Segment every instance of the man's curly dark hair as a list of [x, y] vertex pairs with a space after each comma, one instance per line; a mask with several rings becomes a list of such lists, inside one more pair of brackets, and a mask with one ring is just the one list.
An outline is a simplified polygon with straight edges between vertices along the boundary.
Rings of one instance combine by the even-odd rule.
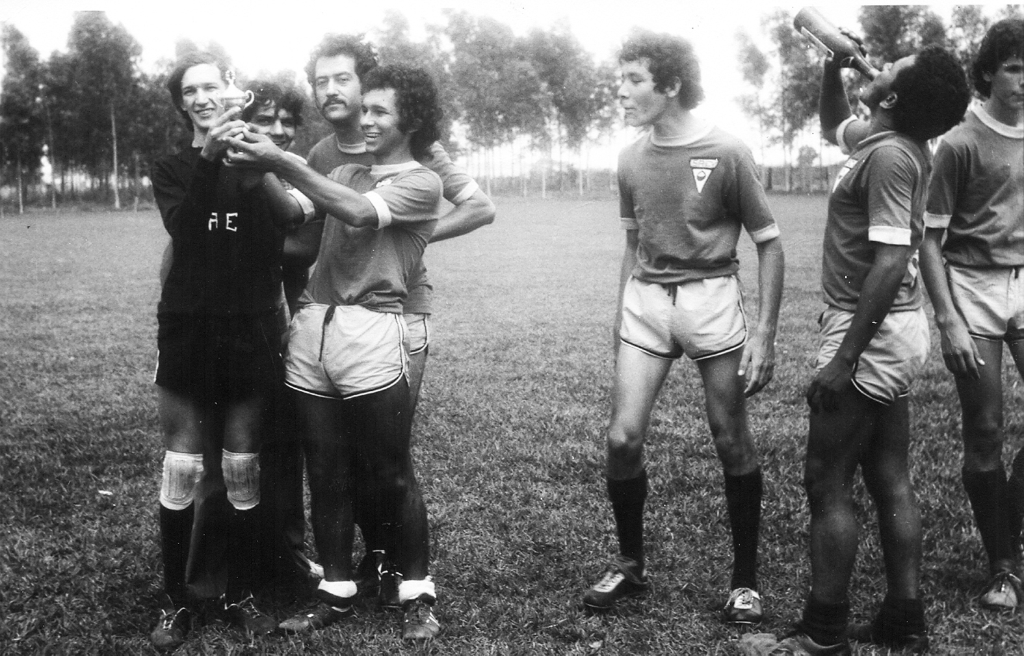
[[273, 81], [257, 79], [251, 82], [245, 87], [254, 93], [254, 102], [242, 111], [241, 120], [250, 121], [258, 110], [273, 104], [279, 110], [286, 110], [292, 115], [296, 127], [301, 127], [303, 120], [302, 116], [305, 103], [304, 95], [292, 85], [283, 85]]
[[391, 89], [395, 91], [396, 103], [399, 117], [398, 128], [404, 133], [412, 132], [410, 147], [413, 155], [417, 160], [427, 157], [429, 146], [440, 138], [440, 124], [443, 114], [435, 84], [429, 73], [422, 68], [398, 64], [378, 66], [371, 70], [361, 82], [363, 97], [371, 90], [384, 89]]
[[692, 44], [684, 38], [635, 28], [629, 35], [623, 45], [618, 58], [620, 63], [635, 62], [646, 59], [657, 91], [663, 93], [671, 87], [675, 80], [679, 80], [681, 86], [677, 99], [680, 105], [687, 110], [695, 108], [705, 97], [701, 82], [700, 65]]
[[990, 27], [983, 39], [976, 57], [971, 68], [971, 75], [974, 87], [982, 97], [989, 98], [991, 91], [991, 83], [984, 78], [985, 74], [991, 75], [995, 73], [1004, 61], [1013, 57], [1024, 59], [1024, 19], [1018, 18], [1007, 18], [996, 23]]
[[963, 120], [971, 95], [964, 71], [954, 54], [936, 45], [930, 45], [916, 53], [913, 65], [901, 70], [892, 82], [891, 90], [897, 94], [897, 101], [892, 110], [894, 129], [916, 140], [925, 141], [940, 136]]
[[355, 71], [361, 82], [366, 73], [367, 73], [378, 65], [378, 59], [371, 45], [365, 41], [363, 35], [347, 35], [330, 33], [325, 36], [312, 52], [304, 70], [311, 86], [315, 87], [316, 63], [319, 58], [334, 57], [340, 55], [347, 55], [355, 61]]
[[181, 56], [177, 61], [167, 80], [166, 87], [171, 95], [174, 106], [184, 120], [188, 130], [193, 131], [194, 127], [187, 111], [182, 108], [183, 95], [182, 90], [182, 81], [185, 74], [190, 68], [205, 64], [212, 65], [220, 71], [222, 81], [224, 81], [224, 76], [229, 63], [214, 53], [203, 51], [192, 51]]

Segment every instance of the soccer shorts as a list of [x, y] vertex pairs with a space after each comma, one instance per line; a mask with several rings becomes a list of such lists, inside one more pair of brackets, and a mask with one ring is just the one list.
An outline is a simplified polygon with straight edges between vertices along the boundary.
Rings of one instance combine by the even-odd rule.
[[407, 373], [405, 322], [399, 314], [372, 311], [361, 306], [330, 306], [319, 304], [308, 304], [299, 308], [291, 323], [285, 366], [285, 381], [287, 386], [298, 391], [323, 398], [340, 399], [354, 398], [384, 390], [398, 383]]
[[[874, 337], [855, 363], [852, 383], [857, 390], [870, 399], [888, 405], [898, 398], [908, 395], [912, 383], [926, 362], [930, 345], [928, 321], [923, 307], [913, 310], [890, 312], [881, 323]], [[815, 363], [815, 370], [821, 370], [832, 360], [851, 324], [854, 313], [829, 306], [819, 318], [819, 347]]]
[[280, 382], [282, 374], [279, 331], [276, 313], [229, 317], [160, 313], [158, 317], [158, 359], [155, 384], [205, 402], [235, 401], [270, 393]]
[[429, 344], [429, 314], [418, 314], [405, 314], [404, 319], [406, 323], [409, 348], [409, 355], [414, 355], [426, 350]]
[[685, 353], [690, 359], [697, 361], [718, 356], [741, 348], [745, 343], [747, 331], [738, 277], [731, 275], [668, 285], [645, 283], [630, 277], [624, 289], [620, 336], [622, 342], [657, 358], [676, 359]]
[[976, 268], [962, 267], [950, 264], [945, 267], [954, 304], [967, 325], [969, 333], [974, 337], [987, 340], [1014, 342], [1024, 339], [1024, 267]]

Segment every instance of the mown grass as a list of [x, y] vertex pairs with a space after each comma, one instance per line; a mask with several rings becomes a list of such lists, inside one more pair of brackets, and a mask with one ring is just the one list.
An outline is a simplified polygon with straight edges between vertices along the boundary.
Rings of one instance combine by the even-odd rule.
[[[653, 490], [648, 502], [647, 531], [654, 593], [601, 617], [582, 613], [577, 601], [614, 549], [612, 520], [603, 485], [603, 431], [609, 412], [611, 325], [622, 244], [615, 201], [498, 199], [499, 219], [493, 226], [463, 238], [431, 246], [426, 257], [437, 289], [431, 353], [415, 434], [419, 474], [429, 506], [443, 636], [430, 646], [401, 645], [397, 616], [362, 606], [354, 619], [306, 639], [271, 637], [250, 642], [216, 621], [195, 631], [180, 654], [728, 654], [739, 634], [716, 620], [729, 580], [730, 546], [719, 468], [706, 428], [700, 382], [693, 365], [684, 361], [670, 375], [652, 421], [647, 453]], [[0, 654], [152, 654], [147, 635], [155, 618], [159, 573], [155, 512], [161, 450], [151, 378], [155, 352], [156, 267], [165, 236], [156, 213], [33, 213], [0, 222], [0, 582]], [[801, 485], [807, 410], [802, 398], [820, 305], [818, 286], [824, 197], [773, 197], [771, 201], [784, 231], [788, 270], [775, 381], [749, 404], [767, 481], [761, 556], [762, 584], [770, 616], [763, 630], [781, 633], [799, 616], [808, 584], [806, 500]], [[952, 384], [933, 347], [932, 357], [912, 396], [914, 474], [925, 524], [924, 591], [935, 654], [1020, 654], [1024, 631], [1020, 616], [982, 613], [972, 600], [984, 582], [984, 559], [960, 482], [959, 410]], [[852, 593], [854, 618], [868, 620], [885, 590], [872, 506], [859, 489], [865, 528]], [[1015, 451], [1024, 435], [1024, 390], [1016, 383], [1004, 392], [1008, 440]], [[755, 252], [744, 237], [740, 249], [749, 310], [755, 311]], [[295, 609], [296, 599], [278, 594], [267, 607], [281, 616]], [[1006, 363], [1006, 381], [1019, 380]]]

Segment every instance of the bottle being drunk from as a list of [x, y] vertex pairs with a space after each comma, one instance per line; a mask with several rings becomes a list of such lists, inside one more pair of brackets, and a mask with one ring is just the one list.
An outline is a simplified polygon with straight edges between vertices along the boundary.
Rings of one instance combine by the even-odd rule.
[[825, 55], [839, 62], [841, 66], [854, 68], [869, 79], [873, 79], [879, 75], [880, 71], [874, 67], [866, 60], [859, 44], [851, 38], [844, 34], [814, 7], [803, 7], [794, 18], [794, 27], [820, 51]]

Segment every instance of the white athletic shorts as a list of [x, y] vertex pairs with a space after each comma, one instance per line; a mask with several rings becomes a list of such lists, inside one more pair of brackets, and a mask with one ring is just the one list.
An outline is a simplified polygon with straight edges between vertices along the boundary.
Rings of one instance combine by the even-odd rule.
[[426, 349], [429, 344], [429, 314], [415, 313], [417, 314], [405, 314], [404, 319], [406, 323], [409, 346], [409, 355], [414, 355]]
[[[912, 383], [926, 362], [930, 345], [928, 320], [923, 307], [915, 310], [890, 312], [882, 322], [876, 334], [855, 364], [852, 383], [857, 390], [872, 400], [888, 405], [898, 398], [908, 395]], [[829, 306], [819, 318], [819, 348], [814, 366], [817, 371], [824, 368], [834, 357], [852, 321], [854, 313]]]
[[1014, 342], [1024, 339], [1024, 267], [1004, 267], [988, 269], [961, 267], [948, 263], [946, 271], [954, 304], [967, 325], [969, 333], [974, 337], [986, 340]]
[[735, 274], [668, 285], [645, 283], [630, 277], [624, 289], [620, 338], [623, 343], [658, 358], [677, 359], [684, 353], [692, 360], [698, 361], [718, 356], [740, 348], [744, 345], [747, 332], [739, 282]]
[[295, 390], [323, 398], [340, 399], [352, 398], [384, 390], [398, 383], [407, 373], [405, 322], [399, 314], [372, 311], [360, 306], [330, 306], [319, 304], [309, 304], [299, 308], [291, 322], [285, 368], [286, 385]]

